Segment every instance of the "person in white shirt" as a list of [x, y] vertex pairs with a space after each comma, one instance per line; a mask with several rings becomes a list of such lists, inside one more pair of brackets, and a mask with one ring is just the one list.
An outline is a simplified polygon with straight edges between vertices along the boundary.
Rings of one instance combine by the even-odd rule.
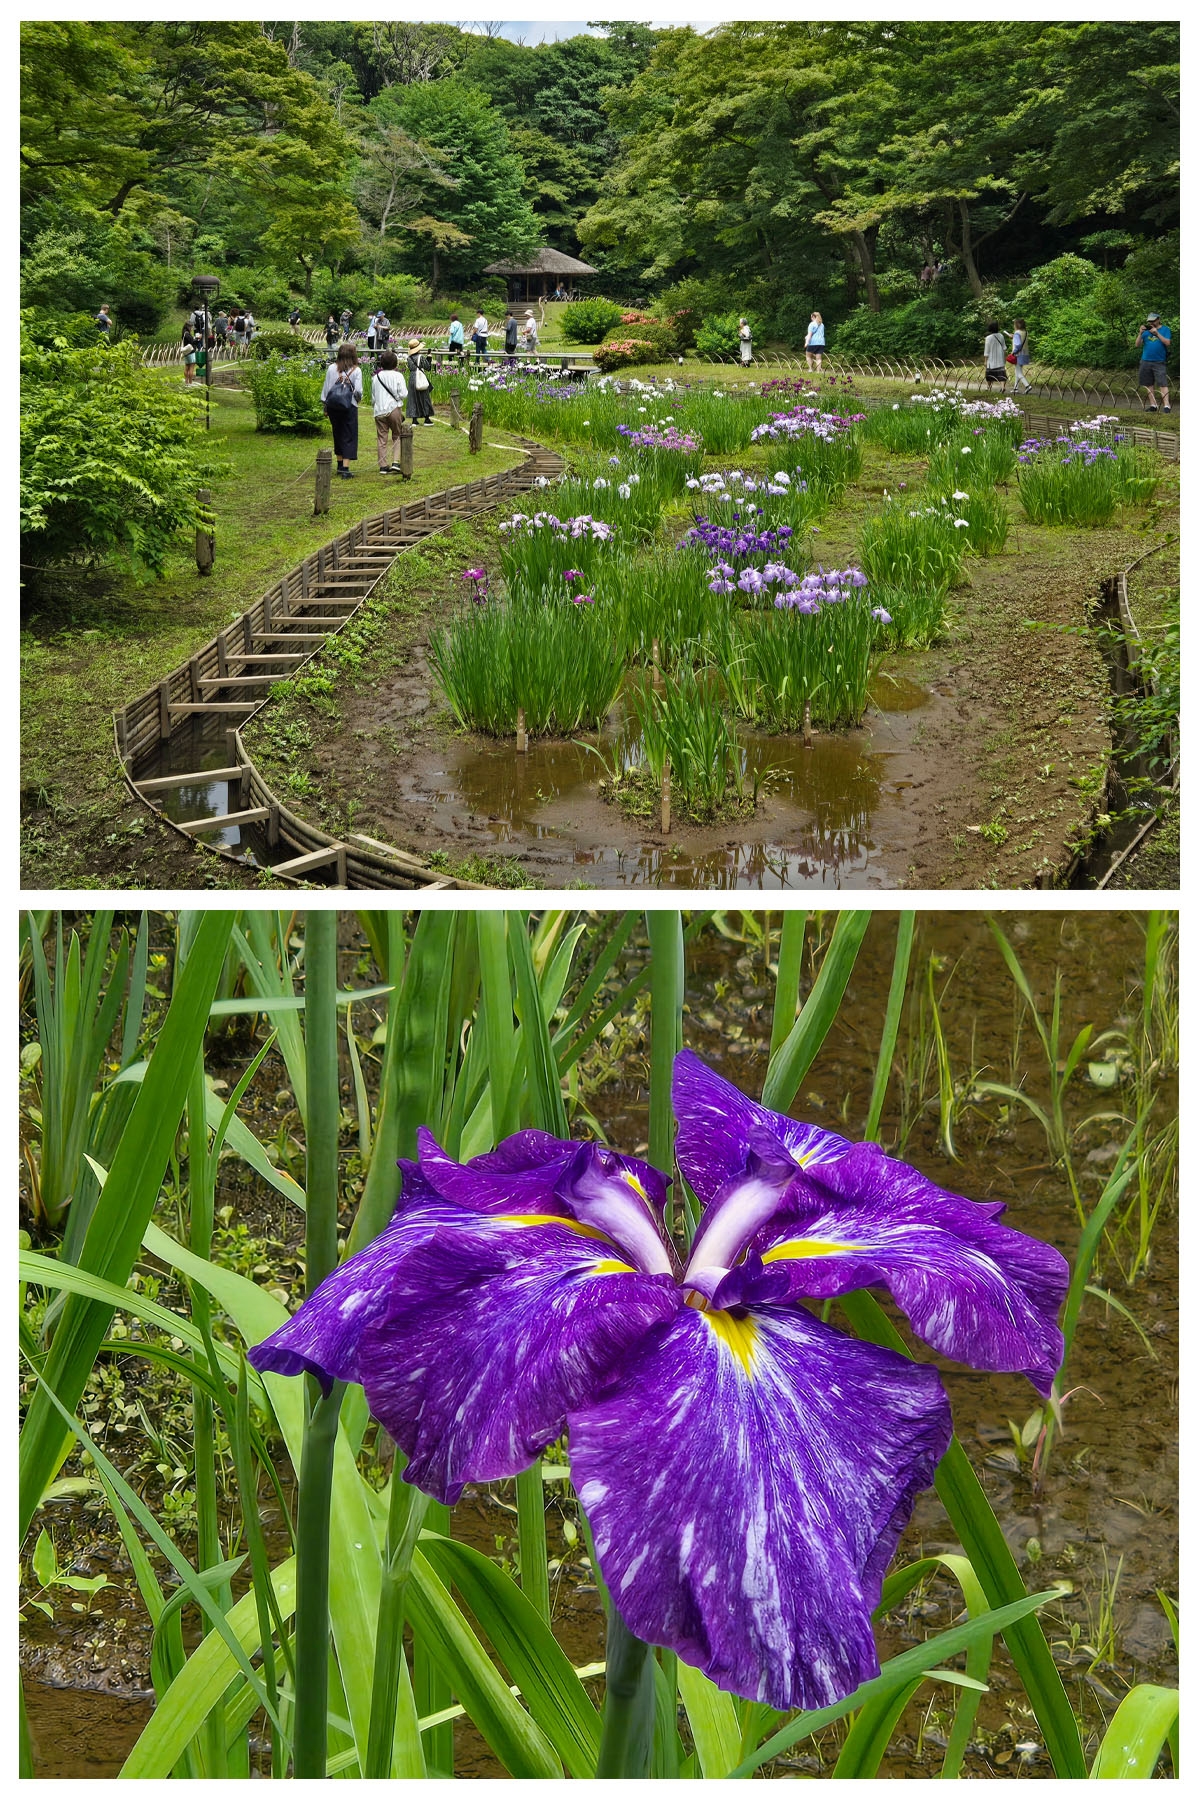
[[[404, 403], [408, 395], [407, 383], [398, 366], [398, 360], [394, 352], [388, 350], [382, 354], [372, 380], [372, 404], [377, 436], [379, 473], [400, 472], [399, 445]], [[392, 444], [392, 454], [389, 462], [389, 437]]]
[[989, 324], [984, 346], [985, 354], [985, 382], [989, 387], [998, 384], [1003, 387], [1007, 382], [1006, 353], [1006, 340], [997, 322]]
[[1031, 391], [1031, 387], [1024, 370], [1031, 360], [1028, 348], [1028, 329], [1024, 320], [1017, 317], [1014, 321], [1014, 327], [1011, 340], [1011, 352], [1016, 358], [1014, 392]]
[[533, 310], [528, 310], [521, 328], [521, 335], [526, 349], [532, 351], [537, 349], [539, 340], [537, 323]]
[[752, 356], [752, 335], [751, 328], [745, 317], [739, 319], [738, 328], [740, 359], [743, 364], [749, 364]]
[[471, 334], [476, 354], [477, 363], [483, 361], [487, 351], [488, 345], [489, 326], [487, 318], [481, 310], [477, 315], [472, 326]]

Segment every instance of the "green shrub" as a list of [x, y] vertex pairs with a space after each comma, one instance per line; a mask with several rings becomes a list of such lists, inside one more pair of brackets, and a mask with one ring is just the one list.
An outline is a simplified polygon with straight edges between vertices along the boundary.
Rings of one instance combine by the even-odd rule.
[[258, 360], [265, 361], [272, 355], [293, 357], [302, 349], [312, 352], [306, 341], [288, 328], [281, 330], [270, 330], [257, 333], [251, 342], [251, 355]]
[[660, 360], [660, 353], [655, 344], [642, 336], [601, 343], [594, 352], [595, 365], [605, 374], [619, 369], [654, 362]]
[[244, 366], [243, 381], [253, 397], [257, 430], [311, 434], [322, 431], [325, 417], [320, 397], [326, 366], [324, 356], [308, 355], [286, 358], [273, 351], [265, 361], [250, 361]]
[[695, 332], [695, 348], [698, 356], [709, 359], [736, 358], [739, 354], [739, 321], [742, 316], [747, 317], [754, 338], [760, 338], [763, 322], [756, 316], [730, 312], [707, 316]]
[[167, 553], [180, 532], [195, 528], [196, 486], [205, 479], [204, 436], [198, 398], [164, 383], [142, 368], [138, 346], [98, 344], [83, 349], [43, 348], [24, 336], [21, 354], [21, 561], [29, 566], [48, 565], [74, 558], [121, 554], [140, 572], [162, 573]]
[[851, 360], [882, 357], [903, 360], [931, 357], [949, 359], [978, 352], [982, 356], [982, 335], [973, 309], [954, 309], [922, 297], [875, 314], [864, 306], [857, 307], [832, 333], [827, 329], [827, 342], [836, 343], [837, 354]]
[[566, 342], [578, 344], [596, 344], [621, 323], [622, 308], [615, 302], [601, 296], [569, 303], [561, 317], [561, 333]]

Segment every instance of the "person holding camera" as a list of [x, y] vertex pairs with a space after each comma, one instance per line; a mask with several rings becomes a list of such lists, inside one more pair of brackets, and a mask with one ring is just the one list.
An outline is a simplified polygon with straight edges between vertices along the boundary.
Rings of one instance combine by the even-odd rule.
[[1148, 410], [1155, 411], [1160, 410], [1154, 396], [1156, 386], [1161, 391], [1163, 412], [1171, 411], [1168, 382], [1168, 357], [1172, 336], [1170, 329], [1162, 323], [1159, 313], [1150, 313], [1133, 340], [1140, 356], [1137, 380], [1138, 386], [1147, 390]]

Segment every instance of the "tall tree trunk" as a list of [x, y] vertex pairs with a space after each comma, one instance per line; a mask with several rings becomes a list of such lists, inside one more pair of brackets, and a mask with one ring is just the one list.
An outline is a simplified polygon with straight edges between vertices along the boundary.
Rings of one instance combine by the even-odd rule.
[[973, 252], [969, 212], [965, 200], [959, 196], [957, 203], [961, 232], [961, 255], [963, 267], [973, 294], [976, 300], [982, 299], [983, 287]]
[[874, 314], [881, 310], [879, 294], [874, 265], [874, 245], [878, 227], [871, 227], [865, 232], [857, 230], [851, 233], [851, 240], [857, 254], [866, 291], [868, 308]]
[[438, 253], [437, 247], [435, 243], [432, 253], [432, 264], [431, 295], [437, 295], [439, 278]]

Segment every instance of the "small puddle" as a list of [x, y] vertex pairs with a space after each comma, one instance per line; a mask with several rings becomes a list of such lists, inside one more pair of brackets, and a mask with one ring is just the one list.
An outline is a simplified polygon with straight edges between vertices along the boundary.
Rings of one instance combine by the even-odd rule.
[[472, 831], [495, 854], [526, 854], [531, 873], [541, 874], [537, 852], [602, 885], [776, 888], [870, 884], [876, 859], [871, 824], [884, 799], [898, 800], [908, 783], [888, 784], [887, 716], [912, 714], [929, 703], [929, 691], [909, 677], [881, 668], [871, 682], [869, 723], [855, 731], [816, 733], [809, 749], [799, 737], [739, 728], [743, 777], [763, 790], [755, 817], [698, 827], [680, 821], [666, 840], [659, 837], [650, 820], [632, 820], [597, 795], [597, 783], [616, 757], [626, 766], [638, 758], [638, 729], [625, 700], [618, 701], [593, 751], [583, 741], [533, 740], [522, 754], [512, 742], [475, 738], [453, 741], [436, 753], [397, 766], [396, 801], [430, 810], [443, 831]]
[[[743, 777], [763, 790], [755, 817], [700, 827], [679, 821], [667, 839], [598, 797], [597, 784], [616, 754], [626, 766], [637, 758], [640, 737], [625, 691], [596, 742], [599, 758], [583, 740], [534, 739], [520, 755], [512, 742], [476, 737], [449, 740], [442, 748], [408, 757], [381, 772], [381, 784], [397, 814], [395, 829], [402, 831], [405, 807], [420, 807], [443, 832], [487, 853], [525, 856], [532, 874], [550, 887], [575, 879], [599, 885], [774, 889], [886, 884], [870, 828], [881, 803], [901, 801], [907, 782], [888, 783], [888, 717], [909, 715], [929, 704], [929, 690], [883, 664], [872, 677], [868, 723], [856, 731], [817, 733], [807, 750], [798, 735], [775, 735], [740, 727]], [[231, 766], [225, 725], [193, 718], [138, 762], [137, 779]], [[218, 779], [166, 790], [155, 798], [165, 816], [177, 824], [238, 810], [237, 785]], [[261, 826], [252, 823], [199, 834], [200, 840], [232, 851], [254, 866], [269, 867], [295, 853], [288, 847], [269, 848]]]

